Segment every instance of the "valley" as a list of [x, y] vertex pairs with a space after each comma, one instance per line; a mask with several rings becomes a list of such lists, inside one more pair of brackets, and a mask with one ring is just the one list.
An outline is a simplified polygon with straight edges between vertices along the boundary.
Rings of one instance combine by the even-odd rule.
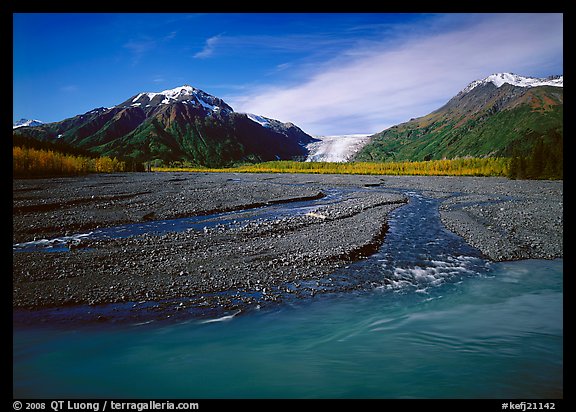
[[[12, 145], [20, 150], [24, 147], [61, 149], [120, 160], [126, 167], [118, 170], [140, 171], [153, 167], [228, 168], [274, 161], [321, 162], [339, 163], [352, 162], [418, 162], [434, 160], [455, 160], [465, 158], [497, 158], [510, 163], [509, 177], [523, 179], [563, 179], [563, 75], [538, 78], [521, 76], [511, 73], [496, 73], [485, 78], [473, 81], [441, 107], [428, 114], [393, 126], [374, 134], [311, 136], [294, 124], [251, 113], [237, 113], [221, 99], [189, 85], [185, 85], [159, 92], [141, 92], [112, 107], [101, 107], [59, 122], [47, 123], [23, 119], [14, 124]], [[23, 176], [41, 175], [46, 172], [40, 164], [27, 171], [28, 165], [24, 161], [24, 168], [14, 171]]]
[[301, 13], [203, 12], [96, 12], [27, 12], [20, 4], [11, 15], [13, 84], [12, 91], [12, 287], [11, 292], [13, 409], [62, 409], [64, 402], [78, 409], [210, 409], [211, 404], [264, 406], [290, 398], [321, 403], [343, 399], [379, 401], [437, 400], [491, 404], [486, 411], [523, 406], [562, 410], [564, 389], [563, 135], [564, 12], [554, 12], [435, 13], [432, 4], [420, 12]]
[[[287, 293], [309, 296], [335, 289], [354, 289], [376, 284], [372, 278], [332, 280], [337, 270], [375, 253], [388, 234], [389, 213], [426, 197], [438, 212], [442, 225], [492, 261], [563, 257], [562, 181], [506, 179], [562, 179], [563, 101], [563, 75], [539, 79], [501, 72], [471, 83], [438, 110], [372, 135], [339, 135], [312, 137], [292, 123], [249, 113], [237, 113], [221, 99], [188, 85], [157, 92], [141, 92], [110, 108], [101, 108], [55, 123], [20, 120], [13, 128], [14, 153], [23, 177], [44, 175], [47, 163], [62, 165], [65, 158], [51, 156], [50, 147], [96, 156], [115, 156], [101, 159], [73, 158], [74, 163], [94, 163], [93, 169], [105, 172], [151, 169], [152, 164], [165, 173], [113, 173], [56, 178], [20, 179], [13, 180], [13, 306], [27, 308], [154, 302], [231, 310], [283, 300]], [[21, 150], [27, 145], [40, 147], [42, 151]], [[386, 275], [376, 283], [391, 281]], [[38, 166], [28, 170], [33, 160]]]

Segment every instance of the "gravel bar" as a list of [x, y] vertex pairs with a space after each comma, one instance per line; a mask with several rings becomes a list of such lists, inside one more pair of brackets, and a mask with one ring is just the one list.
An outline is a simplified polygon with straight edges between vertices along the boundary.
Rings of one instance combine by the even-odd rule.
[[[490, 259], [497, 261], [531, 258], [555, 258], [563, 256], [563, 181], [519, 181], [497, 178], [330, 175], [284, 174], [174, 173], [88, 175], [81, 177], [13, 180], [13, 243], [61, 236], [106, 226], [238, 210], [254, 211], [254, 218], [233, 224], [175, 233], [89, 241], [70, 252], [13, 252], [13, 307], [30, 309], [133, 302], [135, 306], [147, 302], [169, 302], [179, 308], [190, 306], [231, 310], [279, 300], [289, 285], [309, 284], [329, 277], [336, 269], [376, 251], [386, 235], [388, 212], [408, 202], [410, 190], [441, 199], [440, 213], [443, 223]], [[343, 194], [340, 199], [288, 217], [259, 219], [256, 210], [265, 205], [320, 198], [333, 188], [341, 188]], [[314, 294], [313, 288], [302, 293]]]

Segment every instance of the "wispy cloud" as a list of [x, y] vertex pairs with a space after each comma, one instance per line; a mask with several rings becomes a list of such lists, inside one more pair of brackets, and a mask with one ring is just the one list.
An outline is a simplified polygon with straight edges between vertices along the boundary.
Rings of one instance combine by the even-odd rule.
[[315, 71], [309, 74], [296, 86], [269, 85], [260, 87], [247, 94], [237, 96], [230, 101], [235, 110], [255, 113], [295, 123], [310, 133], [318, 134], [375, 132], [413, 117], [424, 115], [437, 108], [472, 81], [495, 72], [510, 71], [525, 75], [537, 75], [556, 74], [541, 72], [562, 66], [563, 30], [563, 15], [551, 14], [497, 14], [466, 17], [466, 24], [458, 24], [456, 18], [442, 30], [435, 27], [431, 34], [416, 30], [407, 37], [393, 45], [388, 40], [350, 48], [324, 63], [319, 62]]
[[153, 38], [145, 37], [146, 38], [131, 39], [122, 46], [129, 51], [133, 59], [133, 63], [138, 63], [143, 56], [150, 51], [157, 47], [157, 40]]
[[227, 35], [223, 33], [207, 38], [202, 49], [193, 56], [197, 58], [206, 58], [215, 56], [217, 51], [220, 54], [239, 54], [243, 55], [260, 53], [264, 52], [273, 53], [309, 53], [326, 55], [337, 50], [342, 50], [358, 42], [354, 37], [345, 37], [329, 32], [324, 33], [312, 33], [296, 34], [292, 33], [274, 34], [261, 34]]
[[216, 47], [217, 45], [220, 41], [222, 37], [222, 35], [217, 35], [211, 37], [207, 39], [203, 48], [203, 49], [195, 54], [194, 55], [195, 58], [204, 59], [209, 57], [213, 55]]
[[293, 66], [293, 64], [289, 62], [288, 63], [284, 63], [277, 65], [275, 69], [278, 71], [286, 70]]
[[177, 34], [177, 31], [172, 31], [166, 35], [163, 39], [164, 41], [168, 41], [173, 39], [176, 38]]
[[142, 35], [135, 38], [132, 38], [123, 44], [123, 48], [129, 51], [132, 58], [132, 63], [135, 64], [139, 63], [141, 59], [149, 53], [154, 51], [164, 44], [176, 38], [177, 36], [177, 31], [172, 31], [165, 35], [160, 37], [153, 37], [146, 35]]

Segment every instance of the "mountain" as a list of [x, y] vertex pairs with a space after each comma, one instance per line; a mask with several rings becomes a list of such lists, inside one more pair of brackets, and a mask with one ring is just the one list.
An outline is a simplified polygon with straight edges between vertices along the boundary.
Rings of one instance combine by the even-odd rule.
[[13, 123], [13, 129], [20, 128], [18, 127], [35, 126], [39, 126], [43, 124], [45, 124], [44, 123], [38, 120], [34, 120], [22, 118], [21, 119]]
[[562, 145], [563, 135], [563, 76], [554, 76], [547, 78], [533, 78], [521, 76], [511, 73], [497, 73], [471, 83], [443, 106], [429, 114], [389, 128], [372, 136], [369, 143], [360, 150], [354, 159], [360, 161], [388, 161], [425, 160], [471, 156], [475, 157], [498, 156], [528, 155], [538, 142], [552, 146]]
[[555, 76], [551, 76], [547, 78], [534, 78], [521, 76], [513, 73], [497, 73], [489, 76], [484, 79], [474, 81], [467, 86], [461, 93], [467, 93], [476, 87], [490, 83], [494, 84], [496, 87], [500, 87], [506, 83], [514, 86], [525, 87], [525, 88], [543, 86], [550, 86], [563, 87], [563, 75]]
[[61, 141], [99, 155], [112, 156], [138, 162], [158, 160], [165, 162], [190, 162], [195, 164], [214, 167], [227, 165], [242, 161], [261, 161], [281, 159], [304, 159], [307, 154], [306, 145], [316, 140], [291, 123], [286, 123], [252, 114], [237, 113], [221, 99], [188, 85], [158, 92], [148, 92], [140, 93], [111, 108], [97, 108], [81, 115], [57, 122], [31, 127], [24, 127], [13, 130], [14, 136], [23, 136], [45, 141]]

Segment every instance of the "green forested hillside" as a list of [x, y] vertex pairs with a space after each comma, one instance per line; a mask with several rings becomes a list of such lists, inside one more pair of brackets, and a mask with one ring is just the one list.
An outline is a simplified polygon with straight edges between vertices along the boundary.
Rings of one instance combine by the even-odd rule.
[[495, 95], [486, 97], [486, 92], [480, 90], [475, 94], [484, 93], [482, 99], [483, 104], [473, 104], [481, 99], [472, 93], [468, 96], [452, 99], [447, 105], [428, 115], [390, 128], [373, 136], [371, 140], [356, 156], [356, 161], [416, 161], [470, 156], [475, 157], [491, 156], [502, 157], [529, 157], [537, 143], [545, 147], [555, 146], [548, 151], [561, 152], [563, 132], [563, 88], [551, 87], [539, 87], [516, 93], [512, 98], [508, 97], [510, 92], [503, 88], [489, 91]]
[[158, 93], [141, 93], [114, 107], [97, 109], [62, 121], [31, 127], [21, 127], [13, 129], [13, 138], [64, 144], [88, 152], [94, 156], [116, 157], [131, 163], [177, 164], [182, 163], [208, 167], [230, 166], [239, 162], [255, 162], [282, 159], [289, 160], [305, 158], [307, 152], [305, 145], [316, 140], [295, 125], [257, 116], [234, 112], [225, 102], [198, 89], [187, 85]]

